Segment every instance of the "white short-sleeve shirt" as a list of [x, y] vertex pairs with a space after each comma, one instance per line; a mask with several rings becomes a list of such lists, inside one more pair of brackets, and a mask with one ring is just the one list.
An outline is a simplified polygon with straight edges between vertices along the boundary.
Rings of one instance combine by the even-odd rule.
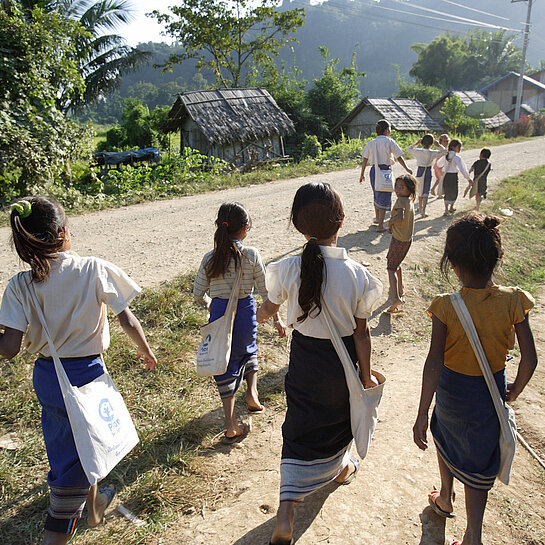
[[403, 151], [394, 139], [391, 138], [384, 135], [378, 135], [375, 139], [368, 142], [365, 147], [362, 153], [362, 157], [368, 159], [370, 164], [373, 165], [374, 163], [386, 165], [393, 165], [396, 159], [403, 155]]
[[[320, 246], [326, 268], [325, 283], [322, 287], [322, 296], [329, 308], [333, 321], [342, 337], [352, 335], [356, 326], [355, 318], [369, 318], [382, 293], [382, 283], [367, 270], [364, 266], [349, 258], [345, 249], [338, 247]], [[329, 331], [321, 316], [309, 317], [302, 322], [296, 320], [304, 313], [298, 303], [301, 267], [301, 257], [296, 255], [268, 265], [266, 275], [266, 282], [269, 300], [278, 306], [287, 301], [287, 324], [306, 336], [317, 338], [330, 338]]]
[[[141, 291], [140, 287], [119, 268], [111, 263], [95, 257], [80, 257], [68, 252], [60, 252], [56, 258], [51, 260], [51, 272], [43, 282], [33, 282], [37, 298], [44, 312], [46, 323], [59, 356], [63, 358], [88, 356], [102, 353], [109, 347], [110, 337], [106, 309], [106, 304], [117, 315], [128, 307], [131, 300]], [[31, 353], [39, 353], [47, 357], [51, 356], [47, 341], [28, 289], [28, 285], [32, 278], [30, 270], [18, 274], [10, 279], [0, 305], [0, 325], [25, 332], [24, 347]]]

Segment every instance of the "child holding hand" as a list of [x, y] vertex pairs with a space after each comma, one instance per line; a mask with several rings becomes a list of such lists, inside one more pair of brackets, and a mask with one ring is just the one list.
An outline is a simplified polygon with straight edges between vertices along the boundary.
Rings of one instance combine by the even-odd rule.
[[[447, 293], [435, 297], [427, 311], [432, 319], [431, 345], [424, 367], [418, 415], [413, 430], [415, 444], [424, 451], [427, 447], [428, 411], [434, 395], [436, 399], [430, 427], [437, 450], [441, 485], [440, 490], [433, 490], [429, 495], [430, 506], [440, 517], [453, 518], [453, 477], [464, 483], [467, 525], [462, 542], [454, 540], [451, 545], [481, 545], [482, 526], [488, 491], [492, 488], [500, 467], [500, 426], [491, 395], [472, 347]], [[469, 213], [448, 227], [441, 267], [445, 275], [451, 268], [461, 283], [460, 293], [472, 318], [501, 397], [509, 402], [517, 399], [532, 376], [537, 364], [537, 356], [528, 315], [535, 302], [528, 293], [517, 287], [500, 286], [493, 282], [492, 275], [503, 255], [498, 217]], [[511, 383], [506, 382], [505, 365], [514, 325], [521, 356], [515, 380]]]
[[416, 191], [416, 180], [412, 175], [407, 174], [397, 177], [395, 183], [395, 191], [397, 198], [393, 208], [388, 230], [392, 235], [387, 257], [387, 269], [389, 281], [389, 308], [384, 312], [392, 314], [400, 311], [399, 307], [403, 302], [404, 288], [403, 286], [401, 264], [408, 252], [411, 245], [414, 227], [414, 202]]

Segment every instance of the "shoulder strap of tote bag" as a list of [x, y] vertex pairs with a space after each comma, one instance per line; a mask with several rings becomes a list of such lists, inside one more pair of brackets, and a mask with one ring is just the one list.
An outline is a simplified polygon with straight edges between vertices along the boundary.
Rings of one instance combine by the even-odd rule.
[[509, 425], [506, 418], [505, 409], [505, 404], [500, 395], [497, 385], [495, 381], [488, 361], [477, 332], [473, 321], [465, 303], [460, 293], [454, 293], [449, 295], [453, 306], [464, 329], [471, 345], [474, 351], [485, 380], [488, 387], [502, 428]]
[[234, 313], [236, 309], [238, 301], [238, 298], [242, 276], [243, 264], [241, 259], [236, 276], [230, 296], [226, 307], [225, 316], [229, 316], [229, 315]]
[[71, 388], [71, 384], [61, 362], [48, 329], [43, 311], [39, 302], [32, 282], [27, 282], [27, 288], [29, 292], [35, 309], [37, 313], [43, 330], [47, 340], [59, 382], [61, 385], [61, 391], [66, 391], [67, 388]]
[[345, 345], [340, 336], [332, 320], [327, 304], [322, 297], [322, 308], [321, 315], [329, 330], [332, 343], [340, 359], [344, 369], [348, 387], [351, 393], [363, 391], [363, 387], [358, 373]]
[[478, 182], [490, 169], [491, 163], [488, 163], [484, 170], [476, 177], [474, 179], [474, 183]]

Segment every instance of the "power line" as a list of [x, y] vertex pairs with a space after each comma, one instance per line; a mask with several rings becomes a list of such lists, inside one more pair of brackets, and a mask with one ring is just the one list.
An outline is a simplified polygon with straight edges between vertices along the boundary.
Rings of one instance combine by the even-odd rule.
[[480, 10], [467, 6], [463, 4], [460, 4], [451, 0], [442, 0], [443, 2], [475, 12], [493, 17], [512, 22], [512, 20], [506, 17], [501, 16]]
[[[411, 4], [412, 9], [413, 8], [443, 16], [448, 16], [448, 17], [462, 21], [469, 25], [474, 26], [479, 26], [491, 28], [499, 30], [506, 30], [520, 32], [520, 30], [506, 27], [502, 27], [481, 21], [476, 20], [454, 15], [449, 13], [445, 13], [440, 11], [413, 4]], [[392, 2], [404, 5], [406, 6], [406, 3], [399, 0], [391, 0]], [[392, 8], [388, 8], [381, 6], [379, 6], [383, 9], [389, 9], [393, 11], [400, 11]], [[413, 14], [417, 16], [426, 17], [426, 16], [409, 12], [404, 12], [406, 13]], [[457, 23], [458, 21], [451, 20], [452, 23]]]

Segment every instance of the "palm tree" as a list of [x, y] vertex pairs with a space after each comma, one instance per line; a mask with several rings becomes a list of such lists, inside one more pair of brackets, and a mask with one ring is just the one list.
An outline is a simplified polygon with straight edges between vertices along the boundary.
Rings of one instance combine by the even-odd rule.
[[86, 87], [82, 97], [68, 89], [60, 94], [57, 107], [66, 112], [80, 109], [86, 105], [95, 103], [98, 99], [110, 93], [120, 85], [123, 74], [133, 71], [150, 59], [151, 54], [129, 46], [121, 36], [114, 32], [117, 28], [130, 22], [132, 18], [132, 6], [128, 0], [58, 0], [49, 2], [50, 7], [68, 18], [78, 20], [88, 34], [79, 39], [76, 45], [79, 69], [85, 80]]
[[[151, 58], [151, 54], [129, 46], [121, 36], [115, 33], [116, 29], [132, 20], [132, 4], [127, 0], [18, 0], [18, 2], [31, 17], [31, 11], [35, 6], [49, 12], [55, 11], [65, 18], [78, 21], [86, 32], [76, 40], [76, 52], [78, 68], [85, 81], [85, 90], [82, 95], [72, 88], [60, 88], [56, 106], [63, 112], [78, 110], [92, 103], [116, 89], [120, 84], [122, 75], [136, 69]], [[0, 6], [9, 10], [9, 5], [17, 0], [0, 0]]]

